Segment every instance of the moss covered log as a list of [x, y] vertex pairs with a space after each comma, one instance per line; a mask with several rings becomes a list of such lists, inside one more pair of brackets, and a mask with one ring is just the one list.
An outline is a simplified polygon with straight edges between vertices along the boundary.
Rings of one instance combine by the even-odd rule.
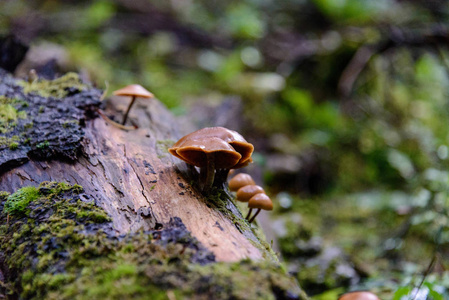
[[55, 80], [36, 79], [30, 82], [16, 79], [0, 69], [0, 174], [10, 169], [25, 163], [31, 159], [61, 159], [72, 161], [77, 159], [82, 148], [81, 142], [84, 135], [83, 128], [87, 119], [93, 117], [100, 104], [100, 98], [101, 92], [82, 82], [78, 75], [74, 73], [69, 73]]
[[[205, 196], [195, 188], [194, 177], [185, 165], [168, 155], [166, 148], [183, 134], [188, 126], [182, 125], [157, 100], [138, 104], [129, 117], [138, 129], [129, 131], [121, 130], [96, 117], [100, 104], [100, 92], [82, 83], [76, 75], [70, 74], [54, 80], [21, 81], [0, 72], [0, 102], [9, 108], [1, 117], [1, 137], [9, 141], [0, 147], [0, 198], [0, 297], [11, 299], [173, 299], [307, 299], [295, 280], [285, 272], [271, 248], [247, 222], [226, 191], [219, 189]], [[112, 117], [122, 114], [125, 107], [119, 98], [111, 98], [104, 113]]]
[[[180, 217], [188, 230], [216, 256], [217, 261], [235, 262], [244, 259], [262, 260], [266, 259], [278, 264], [278, 259], [267, 243], [255, 233], [223, 189], [206, 197], [195, 187], [195, 177], [183, 163], [167, 153], [167, 148], [183, 135], [190, 125], [185, 121], [181, 124], [156, 98], [147, 102], [139, 101], [129, 116], [130, 121], [137, 126], [136, 130], [125, 131], [111, 125], [97, 115], [101, 103], [99, 91], [82, 82], [76, 74], [68, 74], [53, 80], [38, 79], [26, 81], [20, 80], [0, 72], [0, 96], [4, 103], [12, 107], [5, 118], [4, 127], [5, 131], [0, 137], [10, 142], [0, 147], [0, 188], [11, 193], [25, 186], [36, 186], [43, 181], [63, 181], [81, 186], [111, 218], [113, 228], [122, 234], [165, 226], [175, 217]], [[129, 103], [127, 98], [111, 97], [103, 113], [111, 118], [121, 116]]]
[[215, 262], [215, 256], [189, 233], [180, 218], [173, 218], [168, 226], [161, 230], [141, 231], [119, 236], [113, 228], [108, 216], [80, 186], [53, 182], [43, 182], [37, 187], [24, 187], [12, 194], [0, 192], [0, 265], [4, 277], [0, 285], [0, 293], [11, 299], [149, 299], [203, 299], [306, 299], [293, 280], [281, 267], [266, 263], [255, 263], [247, 260], [232, 264]]

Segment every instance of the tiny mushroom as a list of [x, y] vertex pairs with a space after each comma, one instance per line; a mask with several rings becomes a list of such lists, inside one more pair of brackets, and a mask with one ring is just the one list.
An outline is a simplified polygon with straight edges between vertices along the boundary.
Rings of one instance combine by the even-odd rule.
[[[208, 127], [193, 132], [183, 137], [175, 143], [172, 147], [168, 149], [171, 154], [191, 165], [199, 167], [201, 171], [202, 177], [206, 177], [203, 186], [203, 190], [209, 189], [212, 185], [216, 177], [221, 181], [226, 181], [227, 175], [230, 169], [240, 168], [245, 166], [252, 162], [251, 156], [254, 149], [253, 145], [249, 143], [237, 132], [221, 127]], [[217, 176], [215, 176], [215, 172], [217, 172]]]
[[248, 185], [255, 185], [255, 182], [249, 174], [244, 173], [240, 173], [235, 176], [229, 181], [229, 187], [230, 191], [237, 191], [241, 188]]
[[260, 209], [268, 210], [272, 210], [273, 208], [273, 204], [270, 198], [264, 193], [258, 193], [253, 196], [248, 202], [248, 206], [250, 210], [247, 216], [247, 220], [250, 216], [253, 208], [254, 209], [258, 209], [257, 211], [251, 219], [249, 219], [249, 223], [253, 223], [252, 222], [260, 212], [262, 210]]
[[256, 194], [261, 193], [265, 193], [263, 188], [257, 185], [247, 185], [245, 186], [244, 186], [239, 189], [238, 190], [236, 194], [236, 199], [241, 202], [247, 202]]
[[356, 292], [352, 292], [346, 293], [339, 297], [338, 300], [381, 300], [375, 294], [368, 291], [354, 291]]
[[114, 91], [113, 94], [117, 96], [128, 96], [132, 97], [132, 99], [127, 109], [122, 122], [123, 126], [126, 122], [129, 112], [137, 97], [146, 98], [153, 98], [154, 96], [153, 94], [141, 86], [137, 84], [133, 84], [125, 87], [121, 89]]

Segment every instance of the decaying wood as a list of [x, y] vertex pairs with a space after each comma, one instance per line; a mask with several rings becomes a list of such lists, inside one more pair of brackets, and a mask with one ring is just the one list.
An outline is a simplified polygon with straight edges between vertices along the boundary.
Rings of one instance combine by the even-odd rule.
[[[84, 155], [74, 163], [56, 161], [30, 161], [23, 165], [0, 175], [0, 190], [13, 191], [26, 185], [37, 185], [43, 181], [62, 181], [83, 186], [85, 193], [94, 197], [96, 201], [112, 218], [115, 230], [120, 234], [136, 231], [142, 229], [147, 230], [167, 224], [172, 217], [180, 217], [187, 228], [200, 242], [214, 253], [218, 261], [236, 261], [246, 258], [257, 260], [267, 257], [277, 260], [262, 245], [250, 229], [239, 228], [227, 217], [207, 203], [207, 199], [191, 186], [185, 163], [167, 154], [167, 148], [184, 134], [193, 129], [185, 124], [181, 127], [173, 117], [158, 100], [144, 101], [140, 98], [130, 114], [130, 120], [138, 126], [137, 130], [125, 131], [110, 125], [101, 118], [96, 118], [87, 122], [83, 141]], [[123, 98], [113, 98], [109, 106], [123, 112], [130, 100]], [[227, 207], [235, 217], [243, 219], [233, 203], [229, 202]]]

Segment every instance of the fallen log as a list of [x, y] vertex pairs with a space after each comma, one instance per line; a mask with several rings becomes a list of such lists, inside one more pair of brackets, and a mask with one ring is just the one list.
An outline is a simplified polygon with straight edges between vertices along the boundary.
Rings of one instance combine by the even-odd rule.
[[[0, 294], [12, 298], [72, 298], [79, 294], [81, 298], [110, 297], [144, 297], [146, 293], [162, 293], [165, 298], [174, 299], [180, 297], [209, 299], [252, 298], [302, 299], [306, 297], [293, 280], [280, 268], [278, 259], [270, 247], [246, 221], [225, 189], [205, 196], [196, 187], [194, 170], [168, 153], [167, 149], [192, 127], [188, 124], [180, 124], [158, 100], [138, 101], [130, 114], [130, 120], [138, 129], [124, 130], [111, 125], [97, 114], [102, 104], [99, 91], [83, 83], [73, 74], [51, 81], [40, 80], [29, 82], [19, 81], [2, 72], [0, 82], [0, 97], [3, 108], [13, 111], [13, 116], [3, 117], [0, 145], [0, 191], [8, 192], [0, 195]], [[128, 99], [113, 98], [108, 102], [106, 113], [112, 117], [125, 110]], [[241, 286], [241, 272], [257, 281], [266, 280], [265, 284]], [[103, 252], [85, 253], [86, 243], [109, 249]], [[67, 224], [71, 224], [69, 233], [61, 235]], [[95, 265], [104, 267], [104, 272], [95, 269]], [[174, 267], [169, 264], [174, 258], [177, 262]], [[227, 270], [221, 275], [218, 266]], [[45, 251], [51, 252], [51, 257], [45, 257]], [[127, 246], [135, 250], [126, 252]], [[53, 221], [60, 225], [55, 229]], [[117, 290], [122, 283], [125, 287]], [[66, 211], [75, 211], [67, 215]]]

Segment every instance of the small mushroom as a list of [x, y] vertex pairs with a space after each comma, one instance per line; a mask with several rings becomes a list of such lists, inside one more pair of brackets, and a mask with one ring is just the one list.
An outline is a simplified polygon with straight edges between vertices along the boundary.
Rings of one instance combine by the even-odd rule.
[[258, 209], [254, 216], [249, 219], [249, 223], [253, 223], [252, 222], [260, 212], [262, 210], [260, 209], [268, 210], [272, 210], [273, 208], [273, 204], [270, 198], [264, 193], [259, 193], [255, 195], [248, 201], [248, 206], [250, 210], [247, 216], [247, 220], [249, 218], [253, 209]]
[[354, 291], [356, 292], [352, 292], [346, 293], [339, 297], [338, 300], [381, 300], [375, 294], [368, 291]]
[[113, 93], [114, 95], [119, 96], [128, 96], [132, 97], [132, 99], [127, 109], [122, 122], [121, 124], [124, 125], [126, 122], [129, 112], [137, 97], [146, 98], [153, 98], [154, 96], [153, 94], [141, 86], [137, 84], [133, 84], [125, 87], [114, 92]]
[[229, 181], [229, 187], [230, 191], [237, 191], [241, 188], [248, 185], [255, 185], [255, 182], [249, 174], [244, 173], [240, 173], [235, 176]]
[[213, 185], [215, 174], [215, 169], [229, 169], [237, 164], [241, 158], [241, 155], [230, 145], [226, 142], [216, 137], [208, 137], [194, 140], [185, 140], [180, 147], [180, 145], [169, 148], [169, 152], [173, 155], [183, 160], [189, 164], [196, 166], [200, 168], [201, 176], [203, 179], [203, 185], [202, 189], [205, 190], [209, 189]]
[[241, 202], [247, 202], [255, 195], [259, 193], [265, 193], [263, 188], [257, 185], [247, 185], [245, 186], [244, 186], [239, 189], [238, 190], [236, 194], [236, 199]]

